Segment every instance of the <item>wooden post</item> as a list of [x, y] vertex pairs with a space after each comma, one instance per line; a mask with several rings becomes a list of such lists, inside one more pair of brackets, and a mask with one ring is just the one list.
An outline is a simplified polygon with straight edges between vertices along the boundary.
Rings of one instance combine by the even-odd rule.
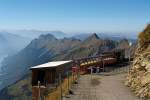
[[73, 84], [74, 82], [74, 72], [72, 72], [73, 80]]
[[104, 59], [102, 59], [103, 69], [103, 73], [105, 71], [104, 66], [105, 68], [104, 63]]
[[67, 72], [68, 84], [68, 93], [69, 91], [69, 85], [70, 87], [69, 82], [69, 72]]
[[59, 79], [60, 91], [60, 100], [62, 100], [62, 78], [60, 73], [59, 75]]
[[96, 70], [97, 75], [99, 72], [99, 67], [97, 65]]
[[80, 66], [78, 66], [77, 69], [77, 82], [79, 80], [80, 74]]
[[[129, 64], [131, 60], [130, 59], [131, 59], [131, 55], [129, 51]], [[129, 50], [130, 51], [130, 50]]]
[[41, 100], [41, 96], [40, 89], [40, 81], [38, 81], [38, 100]]
[[91, 79], [92, 81], [92, 76], [93, 70], [91, 65], [91, 67]]
[[129, 45], [130, 46], [129, 49], [129, 64], [131, 60], [131, 50], [132, 42], [130, 42]]

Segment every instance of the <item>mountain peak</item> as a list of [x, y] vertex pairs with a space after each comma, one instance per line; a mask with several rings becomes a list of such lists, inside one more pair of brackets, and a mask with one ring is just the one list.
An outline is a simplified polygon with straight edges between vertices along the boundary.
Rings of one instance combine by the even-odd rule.
[[99, 39], [99, 36], [95, 33], [93, 33], [90, 37], [92, 38]]
[[58, 39], [53, 35], [49, 33], [48, 34], [44, 34], [39, 36], [39, 40], [50, 40], [53, 41]]
[[58, 40], [56, 37], [51, 34], [42, 34], [44, 35], [40, 35], [39, 38], [32, 40], [31, 43], [26, 47], [31, 48], [29, 47], [36, 48], [40, 48], [49, 44], [50, 43], [56, 43]]
[[90, 41], [99, 40], [99, 36], [95, 33], [94, 33], [91, 35], [86, 39], [84, 40], [86, 41]]

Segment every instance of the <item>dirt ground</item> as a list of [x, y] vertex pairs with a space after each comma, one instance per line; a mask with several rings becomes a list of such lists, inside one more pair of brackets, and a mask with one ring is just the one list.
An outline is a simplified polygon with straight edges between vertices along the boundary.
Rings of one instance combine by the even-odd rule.
[[63, 100], [143, 100], [141, 99], [140, 99], [133, 94], [128, 87], [125, 86], [123, 82], [124, 82], [125, 76], [127, 74], [118, 74], [114, 75], [107, 76], [99, 75], [85, 75], [81, 76], [79, 80], [79, 84], [73, 86], [73, 89], [74, 95], [68, 95], [68, 96], [63, 98]]

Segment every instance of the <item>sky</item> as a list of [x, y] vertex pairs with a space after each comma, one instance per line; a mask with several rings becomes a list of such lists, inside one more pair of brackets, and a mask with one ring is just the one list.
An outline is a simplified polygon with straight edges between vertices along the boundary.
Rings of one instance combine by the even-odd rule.
[[13, 30], [24, 29], [46, 30], [59, 30], [70, 33], [73, 32], [108, 32], [129, 33], [134, 33], [142, 31], [145, 26], [150, 22], [150, 0], [0, 0], [0, 30], [8, 30], [15, 29]]

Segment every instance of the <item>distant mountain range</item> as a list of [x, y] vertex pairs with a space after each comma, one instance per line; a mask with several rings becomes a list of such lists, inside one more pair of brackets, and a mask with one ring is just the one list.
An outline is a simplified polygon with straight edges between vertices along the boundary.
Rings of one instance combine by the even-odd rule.
[[[7, 32], [19, 35], [25, 37], [33, 39], [38, 38], [40, 35], [45, 34], [51, 34], [57, 38], [60, 39], [67, 37], [72, 38], [70, 37], [78, 39], [83, 40], [90, 36], [92, 34], [90, 33], [66, 33], [58, 30], [56, 31], [50, 31], [34, 30], [7, 30], [9, 31], [5, 31]], [[104, 39], [119, 40], [126, 38], [132, 40], [136, 40], [137, 38], [137, 34], [133, 33], [97, 33], [98, 36]]]
[[5, 52], [9, 52], [7, 53], [18, 51], [27, 45], [30, 41], [30, 40], [31, 39], [27, 38], [17, 35], [5, 32], [0, 32], [0, 53]]
[[0, 32], [0, 56], [1, 54], [0, 59], [0, 68], [1, 66], [1, 62], [3, 59], [5, 57], [9, 55], [12, 55], [16, 53], [22, 49], [29, 44], [30, 40], [31, 39], [27, 38], [17, 35], [6, 32]]
[[35, 30], [9, 30], [6, 32], [8, 32], [19, 35], [25, 37], [33, 39], [38, 38], [40, 35], [45, 34], [51, 34], [58, 38], [58, 39], [63, 38], [69, 36], [67, 34], [61, 31], [49, 31]]
[[[128, 35], [124, 35], [120, 33], [121, 34], [117, 33], [97, 33], [98, 36], [103, 39], [115, 40], [116, 42], [116, 40], [119, 41], [126, 38], [127, 39], [132, 42], [135, 42], [137, 38], [137, 35], [130, 35], [132, 36]], [[90, 36], [92, 34], [90, 33], [82, 33], [78, 34], [75, 34], [71, 37], [78, 39], [83, 40]]]

